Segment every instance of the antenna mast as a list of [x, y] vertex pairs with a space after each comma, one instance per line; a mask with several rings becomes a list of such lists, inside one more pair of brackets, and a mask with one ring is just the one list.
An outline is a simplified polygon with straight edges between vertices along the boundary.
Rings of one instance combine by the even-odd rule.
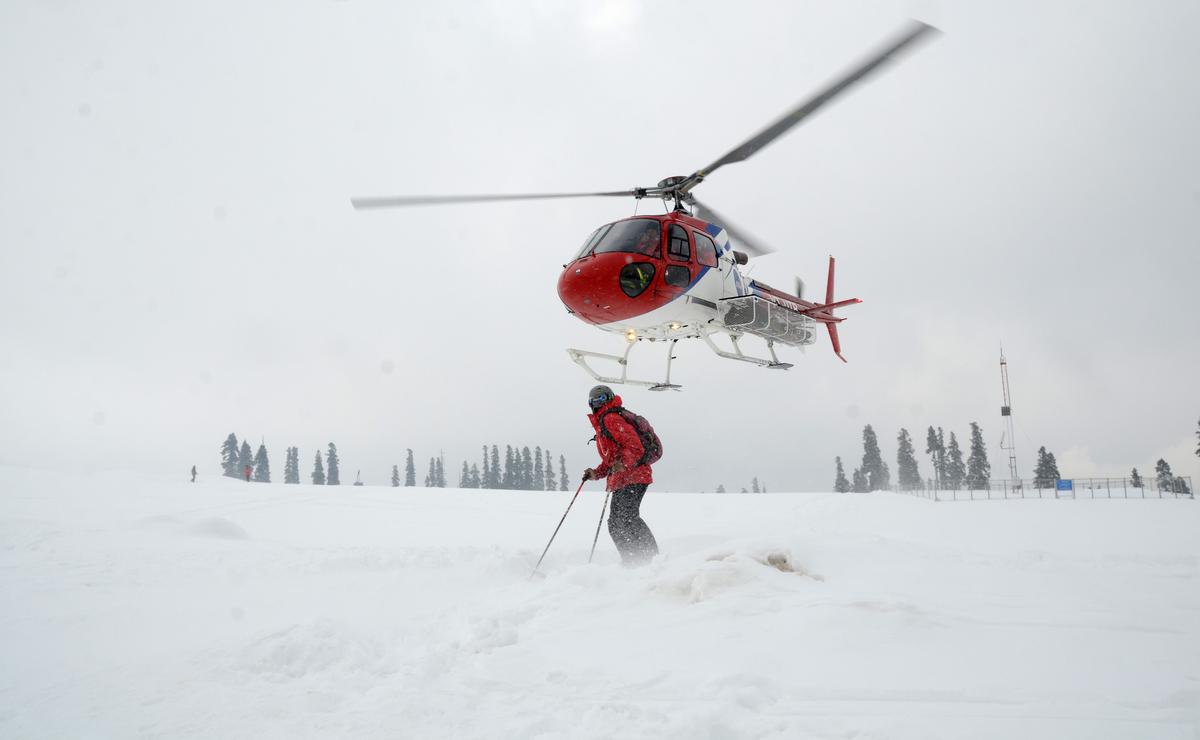
[[[1015, 436], [1013, 428], [1011, 401], [1007, 364], [1001, 344], [1000, 365], [1003, 393], [1003, 404], [1001, 408], [1001, 414], [1005, 422], [1005, 433], [1000, 445], [1001, 449], [1008, 451], [1010, 476], [1014, 484], [1018, 484], [1020, 479], [1018, 474], [1015, 451]], [[1005, 437], [1007, 441], [1007, 447], [1005, 443]]]

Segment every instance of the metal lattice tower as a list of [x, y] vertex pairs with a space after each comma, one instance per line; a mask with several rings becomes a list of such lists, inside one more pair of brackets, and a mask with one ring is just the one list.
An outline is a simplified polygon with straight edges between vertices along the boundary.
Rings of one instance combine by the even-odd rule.
[[1000, 365], [1003, 393], [1003, 404], [1001, 408], [1001, 414], [1005, 422], [1005, 431], [1001, 439], [1000, 448], [1008, 452], [1011, 481], [1017, 482], [1020, 480], [1017, 469], [1015, 450], [1015, 441], [1007, 363], [1001, 345]]

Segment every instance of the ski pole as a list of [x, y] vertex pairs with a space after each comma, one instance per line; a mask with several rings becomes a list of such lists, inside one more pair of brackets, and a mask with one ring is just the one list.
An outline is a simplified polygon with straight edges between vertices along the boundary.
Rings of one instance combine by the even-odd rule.
[[530, 576], [531, 579], [536, 574], [541, 563], [548, 551], [572, 506], [581, 491], [583, 486], [586, 481], [581, 481], [567, 508], [555, 529], [551, 537]]
[[588, 562], [590, 564], [594, 556], [595, 550], [597, 545], [599, 532], [604, 519], [604, 515], [607, 508], [607, 504], [610, 493], [607, 491], [600, 514], [600, 518], [598, 522], [595, 535]]

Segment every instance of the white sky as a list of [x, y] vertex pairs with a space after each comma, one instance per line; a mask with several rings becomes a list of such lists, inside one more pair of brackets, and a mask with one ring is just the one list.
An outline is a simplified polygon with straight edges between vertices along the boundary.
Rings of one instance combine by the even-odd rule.
[[[697, 194], [780, 251], [754, 264], [753, 275], [786, 288], [796, 273], [819, 285], [828, 253], [839, 257], [839, 296], [865, 300], [843, 313], [844, 366], [822, 340], [784, 374], [716, 359], [701, 345], [681, 347], [674, 373], [682, 394], [625, 390], [626, 402], [656, 424], [667, 452], [656, 472], [658, 489], [741, 488], [756, 474], [773, 490], [829, 489], [835, 454], [856, 465], [863, 423], [875, 425], [894, 472], [895, 431], [907, 426], [921, 449], [928, 424], [965, 434], [970, 420], [983, 424], [994, 469], [1002, 474], [998, 345], [1009, 354], [1022, 472], [1029, 475], [1037, 445], [1055, 452], [1065, 476], [1150, 473], [1156, 457], [1200, 478], [1195, 435], [1200, 408], [1197, 275], [1200, 271], [1200, 90], [1192, 79], [1200, 64], [1200, 6], [1195, 3], [754, 3], [504, 2], [86, 3], [9, 0], [0, 14], [0, 463], [218, 472], [218, 445], [229, 432], [267, 442], [279, 477], [286, 445], [299, 445], [305, 475], [316, 447], [338, 443], [348, 483], [360, 467], [367, 483], [382, 483], [411, 446], [419, 464], [442, 448], [452, 474], [485, 443], [543, 445], [568, 455], [573, 479], [592, 460], [584, 394], [594, 382], [568, 361], [565, 346], [615, 352], [621, 342], [566, 315], [554, 291], [560, 266], [597, 225], [631, 214], [634, 203], [615, 199], [354, 213], [351, 195], [621, 189], [692, 171], [722, 154], [868, 51], [913, 15], [946, 32], [747, 162], [723, 168]], [[636, 369], [660, 374], [664, 351], [647, 345]]]

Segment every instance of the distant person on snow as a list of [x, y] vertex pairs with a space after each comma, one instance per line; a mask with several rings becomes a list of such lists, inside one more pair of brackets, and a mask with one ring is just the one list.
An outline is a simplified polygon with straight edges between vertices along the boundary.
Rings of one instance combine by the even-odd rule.
[[246, 482], [250, 482], [252, 473], [252, 467], [247, 464], [244, 468], [244, 477]]
[[193, 465], [191, 469], [191, 481], [193, 484], [196, 480], [197, 474], [197, 470], [195, 466]]
[[607, 490], [613, 495], [608, 521], [608, 529], [625, 565], [640, 565], [649, 562], [658, 552], [657, 543], [650, 529], [639, 513], [640, 504], [652, 479], [651, 464], [661, 457], [661, 445], [647, 422], [622, 407], [620, 398], [608, 386], [598, 385], [589, 391], [589, 405], [592, 410], [588, 417], [596, 432], [597, 449], [602, 459], [600, 466], [584, 470], [583, 481], [607, 478]]

